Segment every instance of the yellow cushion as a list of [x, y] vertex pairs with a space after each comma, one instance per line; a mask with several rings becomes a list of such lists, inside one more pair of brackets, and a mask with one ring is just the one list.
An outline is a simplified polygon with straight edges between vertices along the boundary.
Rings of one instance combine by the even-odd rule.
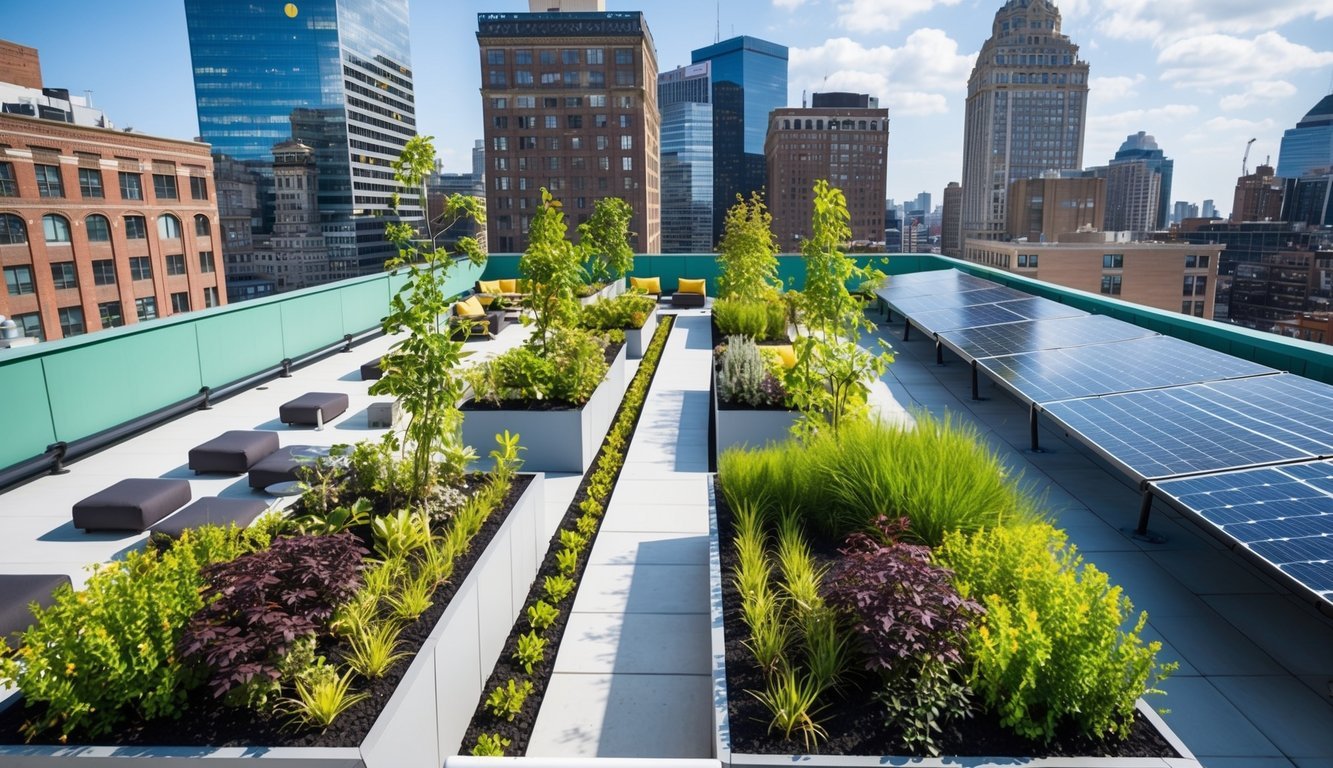
[[642, 278], [636, 277], [631, 277], [631, 288], [639, 290], [649, 294], [661, 294], [660, 277], [646, 277]]
[[499, 283], [499, 292], [506, 293], [517, 293], [517, 279], [502, 279], [493, 282]]
[[461, 317], [476, 317], [485, 315], [485, 310], [477, 296], [472, 296], [463, 301], [455, 303], [454, 308], [455, 314]]
[[678, 292], [683, 293], [706, 295], [706, 279], [692, 279], [680, 278]]
[[797, 362], [795, 353], [792, 345], [777, 345], [764, 348], [769, 349], [775, 352], [782, 362], [785, 368], [793, 368]]
[[500, 280], [490, 280], [488, 281], [478, 281], [479, 290], [483, 293], [488, 294], [498, 294], [504, 292], [504, 291], [501, 285], [502, 281]]

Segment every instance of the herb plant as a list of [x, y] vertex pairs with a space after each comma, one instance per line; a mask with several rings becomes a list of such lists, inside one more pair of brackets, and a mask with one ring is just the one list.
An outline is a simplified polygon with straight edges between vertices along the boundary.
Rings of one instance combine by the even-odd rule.
[[534, 666], [542, 661], [547, 643], [546, 639], [540, 636], [533, 630], [528, 633], [519, 636], [515, 655], [515, 659], [521, 663], [528, 674], [532, 674]]
[[525, 680], [519, 685], [512, 677], [506, 685], [498, 686], [492, 690], [486, 701], [486, 705], [494, 717], [501, 717], [512, 722], [521, 710], [528, 696], [533, 691], [533, 685], [531, 681]]
[[504, 755], [504, 750], [512, 744], [510, 739], [500, 737], [498, 734], [480, 734], [471, 751], [472, 755], [477, 756], [498, 757]]

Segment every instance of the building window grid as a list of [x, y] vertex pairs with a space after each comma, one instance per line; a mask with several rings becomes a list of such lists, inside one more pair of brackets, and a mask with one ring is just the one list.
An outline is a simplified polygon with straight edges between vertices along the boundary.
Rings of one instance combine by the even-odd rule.
[[208, 195], [207, 180], [205, 177], [191, 176], [190, 179], [191, 197], [195, 200], [208, 200]]
[[104, 192], [101, 171], [96, 169], [80, 168], [78, 170], [80, 189], [83, 198], [104, 198]]
[[157, 200], [174, 200], [178, 199], [176, 180], [175, 175], [165, 174], [153, 174], [154, 193]]
[[64, 198], [63, 184], [58, 165], [33, 164], [40, 197], [49, 198]]
[[170, 294], [171, 307], [173, 314], [186, 312], [190, 311], [190, 305], [188, 292], [177, 292]]
[[141, 322], [148, 320], [155, 319], [157, 315], [156, 297], [149, 297], [135, 298], [136, 313], [137, 319]]
[[58, 309], [58, 318], [62, 333], [65, 338], [84, 334], [86, 329], [82, 307], [62, 307]]
[[14, 197], [18, 196], [17, 182], [14, 173], [14, 167], [12, 163], [8, 162], [0, 162], [0, 197]]
[[118, 301], [99, 303], [98, 307], [102, 328], [108, 328], [119, 327], [125, 325], [121, 303]]
[[119, 174], [119, 184], [122, 200], [143, 200], [143, 195], [141, 177], [138, 173], [121, 171]]
[[58, 290], [69, 289], [74, 289], [78, 288], [77, 271], [74, 262], [53, 262], [50, 265], [54, 288]]
[[92, 269], [94, 285], [115, 285], [116, 281], [114, 260], [109, 259], [93, 260], [91, 264]]
[[124, 216], [126, 238], [131, 240], [138, 239], [146, 239], [147, 235], [146, 224], [146, 219], [142, 216], [132, 216]]
[[33, 281], [31, 268], [27, 266], [4, 267], [4, 273], [7, 293], [12, 296], [19, 296], [35, 293], [35, 286]]
[[141, 256], [137, 257], [130, 257], [129, 262], [131, 277], [132, 281], [147, 280], [152, 280], [152, 270], [150, 257], [146, 256]]

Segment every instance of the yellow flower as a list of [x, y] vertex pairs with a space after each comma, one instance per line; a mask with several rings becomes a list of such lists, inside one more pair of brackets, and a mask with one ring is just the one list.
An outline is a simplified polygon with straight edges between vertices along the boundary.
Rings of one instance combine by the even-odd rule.
[[66, 672], [67, 675], [73, 675], [77, 666], [72, 662], [67, 663]]

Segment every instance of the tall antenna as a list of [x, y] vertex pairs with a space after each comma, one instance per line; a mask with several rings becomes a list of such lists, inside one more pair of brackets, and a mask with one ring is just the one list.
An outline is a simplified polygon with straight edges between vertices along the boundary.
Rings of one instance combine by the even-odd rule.
[[716, 0], [715, 7], [715, 44], [720, 42], [720, 0]]

